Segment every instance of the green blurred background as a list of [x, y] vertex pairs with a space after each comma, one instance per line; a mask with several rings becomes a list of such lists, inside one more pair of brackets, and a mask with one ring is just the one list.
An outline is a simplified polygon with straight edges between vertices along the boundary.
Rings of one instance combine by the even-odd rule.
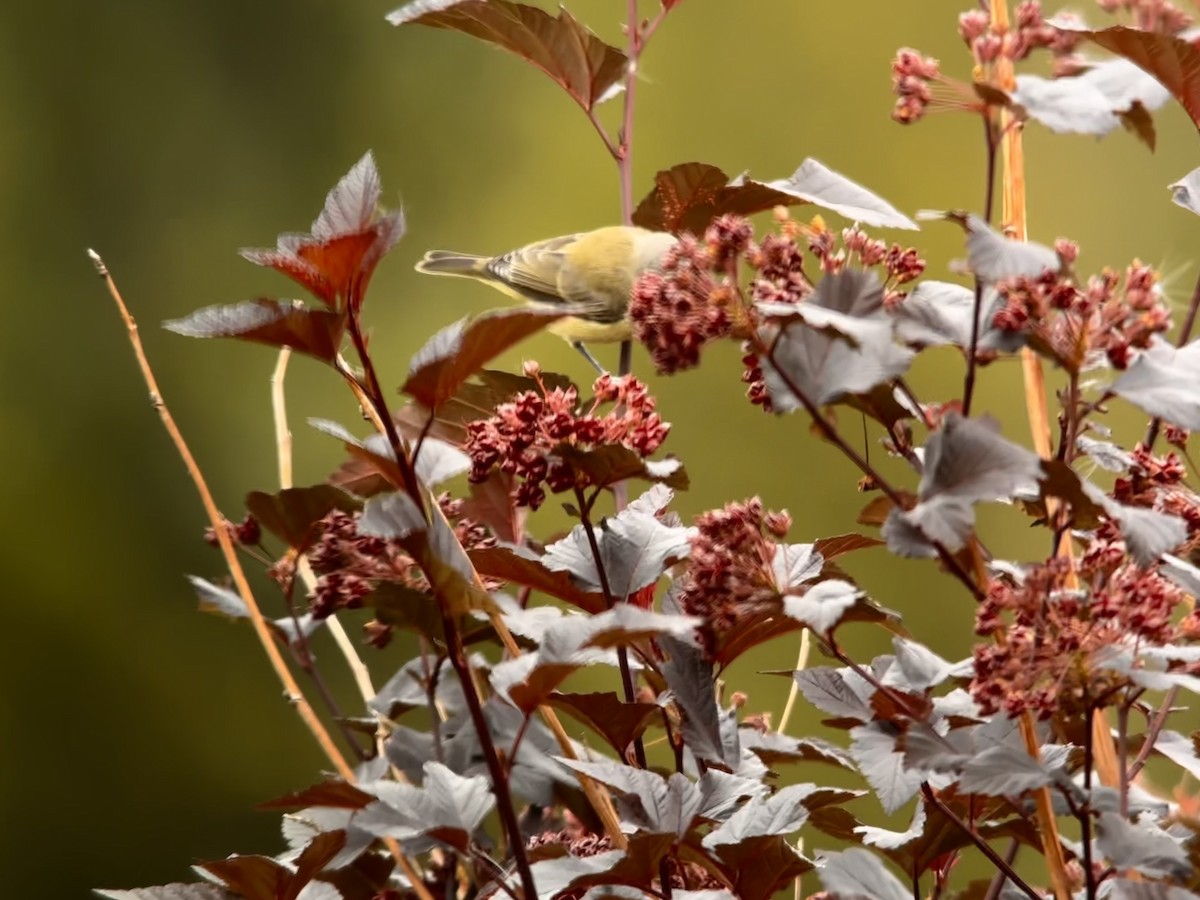
[[[277, 231], [306, 229], [328, 189], [368, 147], [376, 153], [389, 202], [406, 206], [410, 233], [377, 273], [367, 311], [384, 380], [398, 385], [412, 353], [433, 330], [499, 297], [461, 282], [421, 280], [410, 266], [429, 247], [497, 251], [533, 239], [618, 220], [616, 171], [581, 113], [541, 72], [459, 34], [385, 24], [389, 4], [213, 0], [199, 4], [125, 0], [113, 4], [0, 4], [0, 219], [10, 312], [0, 335], [0, 405], [5, 625], [0, 646], [0, 867], [5, 897], [83, 897], [91, 886], [131, 886], [186, 879], [193, 860], [280, 849], [277, 815], [253, 812], [252, 804], [315, 780], [322, 763], [246, 629], [198, 613], [183, 573], [220, 576], [220, 559], [200, 541], [204, 515], [150, 405], [119, 320], [83, 252], [90, 245], [104, 254], [139, 322], [163, 390], [226, 512], [236, 517], [245, 491], [276, 485], [267, 388], [274, 353], [246, 344], [192, 341], [161, 331], [157, 323], [210, 303], [293, 293], [289, 282], [238, 259], [237, 248], [272, 244]], [[882, 194], [903, 210], [980, 206], [983, 190], [979, 122], [952, 114], [905, 129], [890, 122], [889, 62], [897, 46], [912, 45], [941, 58], [948, 73], [970, 77], [954, 23], [964, 1], [685, 0], [657, 35], [644, 62], [635, 139], [636, 194], [645, 193], [654, 170], [692, 159], [776, 179], [811, 155]], [[1164, 267], [1174, 301], [1187, 300], [1198, 223], [1171, 204], [1165, 186], [1198, 164], [1195, 130], [1174, 106], [1161, 112], [1156, 156], [1122, 132], [1102, 141], [1028, 131], [1030, 218], [1035, 239], [1068, 235], [1082, 242], [1081, 272], [1139, 257]], [[859, 504], [853, 470], [811, 437], [802, 418], [770, 419], [744, 402], [735, 347], [712, 349], [702, 370], [652, 382], [695, 487], [677, 502], [684, 515], [754, 494], [795, 514], [798, 541], [851, 530]], [[959, 659], [969, 648], [970, 602], [926, 563], [893, 564], [870, 552], [846, 563], [882, 604], [903, 610], [912, 631], [945, 655]], [[288, 378], [299, 484], [318, 480], [339, 461], [339, 446], [302, 425], [313, 414], [356, 425], [354, 408], [334, 376], [300, 359]], [[751, 709], [781, 709], [785, 683], [753, 672], [790, 666], [796, 647], [791, 639], [759, 652], [730, 683], [749, 692]], [[1010, 434], [1025, 437], [1017, 366], [1005, 363], [984, 370], [980, 407], [1000, 414]], [[1043, 539], [1007, 510], [984, 515], [990, 545], [1002, 555], [1041, 555]], [[960, 366], [952, 353], [921, 361], [913, 380], [928, 398], [959, 392]], [[581, 362], [563, 343], [544, 335], [503, 358], [513, 368], [526, 356], [586, 379]], [[937, 278], [961, 249], [961, 233], [935, 224], [917, 237]], [[618, 42], [623, 2], [575, 0], [568, 5], [603, 36]], [[862, 656], [885, 649], [885, 636], [862, 630], [849, 643]], [[544, 536], [563, 524], [550, 510], [533, 527]], [[375, 658], [381, 676], [401, 658], [392, 651]]]

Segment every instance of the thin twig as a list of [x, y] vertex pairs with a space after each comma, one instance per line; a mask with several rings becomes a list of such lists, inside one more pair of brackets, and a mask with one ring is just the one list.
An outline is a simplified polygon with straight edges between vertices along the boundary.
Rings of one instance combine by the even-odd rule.
[[[832, 444], [864, 474], [871, 478], [874, 484], [900, 509], [904, 509], [904, 499], [898, 490], [850, 444], [843, 437], [821, 412], [819, 408], [799, 387], [789, 373], [775, 362], [775, 344], [768, 346], [756, 333], [752, 339], [757, 354], [770, 365], [789, 391], [805, 408], [813, 422], [826, 440]], [[927, 538], [947, 570], [964, 585], [976, 601], [981, 602], [986, 595], [982, 587], [977, 584], [959, 562], [941, 543]]]
[[[983, 281], [976, 275], [974, 286], [974, 297], [970, 339], [968, 348], [963, 391], [962, 412], [963, 416], [969, 416], [976, 382], [978, 345], [980, 334], [980, 321], [983, 293]], [[984, 220], [990, 224], [993, 212], [997, 149], [996, 132], [989, 108], [983, 117], [986, 145], [986, 195], [984, 211]]]
[[294, 640], [289, 640], [288, 645], [294, 662], [310, 679], [322, 700], [329, 714], [337, 726], [345, 742], [351, 749], [360, 763], [368, 760], [371, 754], [361, 746], [358, 734], [350, 728], [341, 707], [317, 665], [307, 637], [302, 628], [294, 597], [295, 589], [295, 579], [291, 578], [288, 582], [284, 595], [291, 623], [294, 630]]
[[[616, 599], [611, 590], [601, 555], [599, 545], [582, 490], [576, 486], [575, 492], [577, 501], [581, 506], [580, 517], [596, 567], [602, 593], [608, 609], [614, 609]], [[635, 689], [626, 646], [619, 646], [617, 652], [625, 702], [632, 703], [635, 698]], [[634, 740], [635, 759], [639, 768], [646, 769], [647, 764], [643, 740], [639, 734]], [[621, 598], [623, 602], [628, 598]]]
[[1095, 900], [1097, 887], [1092, 858], [1092, 826], [1091, 797], [1094, 760], [1093, 755], [1093, 721], [1096, 710], [1089, 703], [1085, 715], [1086, 726], [1084, 744], [1083, 786], [1085, 793], [1085, 801], [1076, 813], [1081, 825], [1082, 863], [1085, 879], [1087, 900]]
[[[327, 758], [341, 777], [351, 784], [357, 782], [354, 773], [302, 692], [282, 656], [251, 590], [220, 513], [199, 467], [161, 394], [141, 341], [137, 324], [124, 302], [106, 265], [96, 251], [88, 249], [88, 254], [114, 301], [123, 320], [141, 373], [150, 393], [151, 401], [186, 467], [204, 507], [239, 595], [246, 607], [253, 627], [266, 656], [283, 686], [286, 699], [293, 706]], [[390, 839], [384, 842], [421, 900], [433, 900], [420, 875], [395, 841]]]
[[1041, 896], [1025, 881], [1016, 872], [1004, 857], [1000, 856], [976, 831], [956, 814], [942, 801], [936, 795], [927, 783], [922, 785], [922, 792], [927, 801], [936, 808], [967, 836], [971, 841], [1004, 875], [1016, 887], [1033, 900], [1044, 900]]
[[1117, 729], [1118, 727], [1117, 744], [1120, 780], [1119, 789], [1119, 811], [1122, 816], [1128, 816], [1128, 800], [1129, 786], [1128, 761], [1128, 735], [1129, 715], [1135, 696], [1127, 696], [1125, 700], [1118, 708]]
[[[287, 416], [285, 383], [291, 348], [282, 347], [271, 380], [271, 395], [280, 489], [287, 489], [293, 487], [292, 435]], [[368, 705], [376, 694], [369, 671], [336, 614], [332, 614], [324, 621], [326, 627], [347, 664], [363, 702]], [[296, 561], [296, 571], [309, 594], [315, 593], [316, 579], [306, 555], [300, 555]], [[376, 752], [382, 759], [387, 735], [386, 721], [377, 714], [377, 727], [375, 736]]]
[[[778, 725], [776, 731], [781, 734], [785, 732], [786, 727], [790, 720], [799, 691], [798, 682], [793, 677], [787, 700]], [[801, 634], [799, 650], [795, 666], [795, 671], [800, 671], [806, 668], [811, 648], [811, 632], [809, 628], [804, 628]]]
[[1133, 763], [1130, 767], [1127, 777], [1129, 784], [1134, 781], [1146, 763], [1173, 707], [1179, 691], [1178, 687], [1174, 686], [1169, 689], [1149, 725], [1142, 745]]
[[[1007, 880], [1003, 870], [998, 869], [985, 894], [983, 900], [997, 900], [1005, 882]], [[1021, 842], [1016, 838], [1012, 838], [1004, 858], [1009, 867], [1013, 867]]]
[[225, 525], [201, 471], [161, 394], [141, 341], [137, 324], [124, 302], [106, 265], [96, 251], [88, 250], [89, 255], [115, 303], [123, 320], [143, 378], [149, 390], [152, 403], [186, 467], [201, 500], [237, 590], [249, 613], [249, 617], [262, 647], [283, 686], [287, 701], [294, 706], [330, 761], [343, 777], [353, 779], [353, 772], [308, 702], [284, 660], [249, 585]]
[[465, 653], [460, 630], [450, 611], [442, 606], [442, 623], [447, 642], [449, 659], [458, 676], [469, 712], [489, 774], [498, 813], [501, 819], [525, 897], [534, 899], [537, 895], [523, 836], [517, 816], [507, 774], [499, 756], [486, 719], [479, 694], [472, 681], [473, 673]]

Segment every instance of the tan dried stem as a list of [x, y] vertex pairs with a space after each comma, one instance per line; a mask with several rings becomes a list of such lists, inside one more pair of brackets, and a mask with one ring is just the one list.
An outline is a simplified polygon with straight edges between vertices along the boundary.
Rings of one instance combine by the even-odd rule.
[[[247, 609], [251, 623], [262, 648], [284, 689], [285, 698], [293, 706], [327, 758], [341, 777], [349, 783], [356, 782], [354, 772], [308, 701], [285, 661], [252, 592], [225, 525], [225, 520], [217, 507], [202, 472], [160, 392], [155, 375], [144, 350], [136, 321], [126, 305], [105, 263], [95, 251], [89, 249], [88, 254], [116, 305], [123, 321], [142, 376], [150, 393], [151, 402], [185, 466], [200, 498], [239, 596]], [[416, 870], [395, 841], [388, 839], [385, 844], [421, 900], [434, 900]]]
[[[776, 732], [783, 734], [789, 722], [797, 699], [799, 690], [797, 681], [794, 677]], [[806, 669], [811, 650], [811, 630], [805, 627], [801, 633], [799, 649], [795, 667], [796, 672]]]
[[[280, 489], [288, 489], [294, 486], [293, 476], [292, 437], [287, 417], [285, 383], [291, 349], [283, 346], [279, 353], [276, 366], [271, 377], [271, 395]], [[331, 614], [326, 621], [326, 627], [347, 664], [364, 704], [369, 704], [376, 694], [369, 671], [337, 616]], [[309, 594], [315, 593], [316, 578], [306, 555], [300, 555], [296, 561], [298, 575]], [[377, 716], [377, 728], [375, 736], [376, 752], [383, 758], [388, 726], [382, 716]], [[403, 780], [403, 773], [393, 767], [393, 773]]]
[[[1017, 240], [1025, 240], [1027, 235], [1026, 194], [1023, 134], [1020, 123], [1015, 120], [1011, 109], [1002, 108], [998, 110], [1001, 139], [1002, 221]], [[1038, 357], [1030, 349], [1023, 349], [1021, 357], [1024, 377], [1026, 404], [1034, 449], [1042, 459], [1051, 459], [1050, 424], [1046, 394], [1044, 370]], [[1072, 894], [1049, 788], [1043, 787], [1034, 794], [1043, 853], [1057, 900], [1069, 900]], [[992, 72], [994, 86], [1006, 91], [1016, 88], [1012, 60], [1002, 55], [997, 61]], [[1041, 755], [1033, 715], [1028, 711], [1021, 716], [1020, 727], [1027, 752], [1036, 760]], [[993, 28], [1002, 32], [1008, 31], [1010, 22], [1006, 0], [989, 0]], [[1103, 723], [1105, 717], [1097, 716], [1096, 723]], [[1070, 553], [1070, 543], [1066, 542], [1066, 551]], [[1111, 743], [1107, 730], [1104, 736]], [[1115, 747], [1111, 757], [1116, 758]]]

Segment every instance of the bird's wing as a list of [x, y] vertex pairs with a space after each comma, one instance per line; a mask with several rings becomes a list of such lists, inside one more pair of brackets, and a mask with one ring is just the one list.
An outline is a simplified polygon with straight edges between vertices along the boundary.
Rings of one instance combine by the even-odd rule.
[[564, 299], [559, 292], [558, 278], [564, 261], [564, 249], [576, 240], [579, 235], [574, 234], [541, 241], [494, 257], [487, 267], [493, 276], [507, 284], [520, 294], [535, 303], [562, 304]]

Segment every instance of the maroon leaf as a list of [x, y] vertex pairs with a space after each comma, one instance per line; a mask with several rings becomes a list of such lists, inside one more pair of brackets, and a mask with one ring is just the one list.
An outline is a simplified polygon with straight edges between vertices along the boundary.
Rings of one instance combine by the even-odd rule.
[[659, 707], [652, 703], [625, 703], [614, 692], [576, 693], [555, 692], [548, 697], [548, 704], [563, 710], [582, 722], [607, 739], [622, 759], [631, 742], [644, 732], [650, 723], [659, 713]]
[[605, 43], [562, 8], [556, 17], [539, 8], [506, 0], [415, 0], [389, 14], [386, 19], [393, 25], [418, 24], [461, 32], [509, 51], [539, 68], [567, 91], [588, 112], [597, 104], [608, 98], [626, 73], [628, 61], [621, 51]]
[[733, 895], [744, 900], [768, 900], [779, 890], [814, 867], [797, 852], [782, 835], [760, 835], [748, 837], [739, 842], [722, 845], [716, 851], [722, 870], [731, 883]]
[[369, 460], [354, 456], [344, 461], [328, 478], [328, 484], [361, 498], [368, 498], [395, 489], [396, 486], [380, 473], [379, 467]]
[[850, 897], [854, 896], [871, 897], [877, 900], [906, 900], [911, 894], [885, 866], [877, 856], [861, 848], [853, 848], [844, 851], [827, 855], [825, 864], [819, 872], [821, 881], [826, 890], [835, 895]]
[[304, 849], [296, 861], [296, 870], [288, 891], [280, 900], [294, 900], [308, 884], [312, 882], [346, 845], [347, 833], [343, 830], [335, 830], [317, 834]]
[[882, 545], [884, 541], [856, 533], [845, 534], [819, 539], [814, 543], [814, 550], [818, 553], [827, 561], [850, 552]]
[[197, 310], [185, 317], [164, 322], [163, 328], [184, 336], [202, 338], [229, 337], [279, 347], [284, 346], [331, 364], [338, 354], [346, 319], [335, 311], [307, 309], [300, 301], [263, 298], [234, 304], [211, 306]]
[[378, 781], [374, 787], [380, 802], [373, 804], [355, 815], [355, 824], [374, 835], [404, 840], [420, 835], [426, 835], [466, 853], [474, 833], [494, 807], [495, 799], [485, 776], [463, 777], [439, 763], [430, 761], [424, 764], [423, 786]]
[[246, 496], [246, 507], [262, 526], [285, 542], [292, 549], [302, 551], [307, 548], [315, 537], [314, 526], [335, 508], [350, 513], [362, 507], [359, 501], [332, 485], [321, 484], [309, 487], [285, 489], [273, 494], [255, 491]]
[[328, 194], [324, 208], [313, 224], [309, 234], [281, 234], [274, 249], [248, 249], [241, 252], [248, 261], [275, 269], [299, 283], [333, 310], [341, 311], [360, 305], [373, 271], [383, 256], [394, 247], [404, 233], [404, 218], [400, 211], [377, 216], [377, 208], [381, 194], [380, 180], [373, 156], [368, 151]]
[[310, 419], [309, 424], [316, 429], [342, 441], [349, 454], [364, 465], [340, 470], [331, 479], [335, 487], [343, 484], [365, 486], [372, 491], [371, 497], [383, 492], [375, 489], [380, 486], [368, 478], [371, 470], [390, 486], [384, 490], [399, 488], [405, 484], [404, 477], [383, 435], [373, 435], [361, 441], [339, 424], [328, 420]]
[[1133, 134], [1153, 152], [1156, 148], [1156, 131], [1153, 118], [1150, 112], [1141, 101], [1135, 101], [1128, 109], [1119, 111], [1117, 115], [1125, 129]]
[[1123, 57], [1156, 78], [1184, 108], [1195, 124], [1200, 128], [1200, 50], [1186, 39], [1166, 34], [1119, 26], [1097, 31], [1082, 31], [1078, 33], [1117, 55]]
[[[692, 529], [665, 524], [653, 514], [633, 504], [605, 521], [604, 527], [590, 536], [583, 525], [576, 525], [568, 536], [547, 547], [541, 562], [549, 569], [568, 572], [584, 590], [599, 591], [604, 584], [613, 599], [622, 600], [647, 586], [655, 584], [667, 568], [690, 554]], [[594, 538], [600, 559], [596, 559], [592, 545]]]
[[506, 580], [562, 600], [586, 612], [597, 613], [604, 611], [606, 606], [603, 594], [583, 591], [575, 585], [569, 573], [549, 570], [538, 558], [506, 547], [497, 547], [472, 550], [468, 554], [479, 575]]
[[429, 409], [437, 410], [455, 395], [465, 381], [480, 370], [489, 360], [563, 316], [561, 311], [524, 308], [508, 308], [486, 313], [472, 320], [463, 319], [443, 329], [432, 337], [410, 362], [409, 375], [401, 389]]
[[363, 600], [363, 605], [373, 610], [378, 621], [394, 628], [410, 630], [439, 645], [445, 644], [444, 625], [437, 599], [429, 594], [397, 582], [383, 582], [376, 586]]
[[324, 807], [346, 809], [361, 809], [376, 799], [371, 795], [346, 782], [338, 780], [328, 780], [257, 805], [256, 809], [290, 811], [313, 807]]
[[540, 896], [558, 897], [575, 892], [582, 894], [587, 888], [600, 885], [624, 885], [639, 888], [649, 884], [657, 875], [660, 862], [670, 849], [675, 840], [675, 835], [639, 833], [632, 836], [625, 851], [609, 851], [586, 857], [567, 855], [540, 861], [532, 867]]
[[735, 183], [718, 167], [698, 162], [689, 162], [658, 172], [655, 177], [655, 187], [640, 203], [633, 216], [634, 224], [652, 230], [676, 233], [685, 232], [702, 235], [713, 219], [724, 214], [750, 215], [780, 206], [798, 205], [807, 201], [758, 182], [746, 181]]
[[484, 482], [471, 482], [470, 495], [463, 500], [463, 515], [487, 526], [498, 540], [507, 543], [519, 543], [522, 539], [526, 509], [515, 505], [513, 501], [513, 476], [494, 470]]
[[589, 485], [595, 487], [606, 487], [633, 478], [638, 478], [678, 489], [688, 489], [689, 479], [683, 464], [673, 457], [658, 461], [645, 460], [635, 451], [623, 445], [615, 444], [601, 445], [589, 450], [583, 450], [571, 444], [563, 443], [552, 449], [550, 454], [560, 459]]
[[199, 863], [200, 867], [214, 876], [246, 900], [278, 900], [286, 896], [293, 875], [289, 870], [272, 859], [260, 856], [247, 855], [243, 856], [232, 856], [226, 859]]
[[931, 436], [926, 446], [926, 466], [919, 489], [919, 503], [909, 511], [893, 509], [884, 525], [883, 534], [892, 552], [905, 556], [933, 556], [932, 542], [938, 542], [953, 553], [962, 547], [974, 525], [974, 504], [1009, 499], [1015, 494], [1036, 484], [1043, 476], [1041, 461], [1036, 454], [1003, 438], [994, 420], [965, 418], [953, 413], [946, 417], [940, 430]]
[[1065, 501], [1071, 505], [1072, 525], [1077, 528], [1091, 530], [1099, 524], [1104, 512], [1102, 506], [1088, 496], [1077, 473], [1064, 461], [1056, 459], [1042, 461], [1043, 479], [1039, 483], [1043, 502], [1046, 497], [1053, 496]]
[[713, 660], [722, 666], [727, 666], [740, 656], [756, 646], [786, 634], [797, 631], [803, 627], [800, 622], [786, 617], [779, 605], [764, 604], [738, 617], [734, 625], [720, 635], [713, 650]]

